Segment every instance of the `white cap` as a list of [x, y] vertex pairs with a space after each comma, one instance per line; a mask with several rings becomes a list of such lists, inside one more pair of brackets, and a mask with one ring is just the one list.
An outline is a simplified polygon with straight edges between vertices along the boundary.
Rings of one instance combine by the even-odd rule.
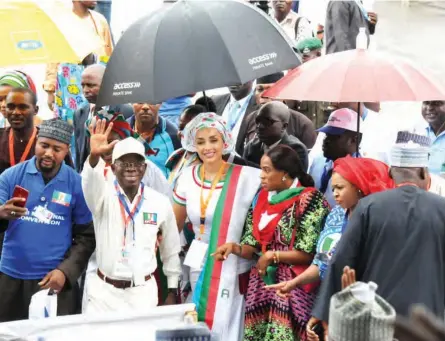
[[428, 167], [429, 160], [429, 156], [430, 148], [420, 145], [411, 141], [407, 143], [396, 144], [392, 147], [390, 157], [390, 165], [394, 167], [413, 168], [424, 168]]
[[142, 143], [138, 141], [134, 138], [133, 137], [129, 137], [125, 139], [118, 142], [115, 146], [112, 155], [112, 161], [113, 163], [118, 159], [125, 155], [130, 154], [136, 154], [142, 156], [145, 160], [145, 149]]

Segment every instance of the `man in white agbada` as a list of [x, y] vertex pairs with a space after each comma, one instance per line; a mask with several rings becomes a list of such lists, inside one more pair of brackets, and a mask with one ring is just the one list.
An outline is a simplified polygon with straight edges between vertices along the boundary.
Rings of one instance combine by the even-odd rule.
[[[155, 252], [158, 232], [162, 233], [162, 240], [159, 245], [161, 258], [163, 262], [163, 270], [167, 277], [169, 293], [165, 304], [174, 304], [176, 300], [176, 291], [181, 270], [179, 261], [180, 243], [178, 230], [169, 198], [144, 185], [141, 181], [146, 170], [144, 145], [130, 137], [120, 141], [108, 142], [108, 136], [112, 130], [113, 122], [105, 130], [106, 120], [99, 120], [96, 125], [95, 133], [91, 135], [90, 142], [91, 153], [82, 173], [82, 186], [87, 204], [93, 215], [96, 238], [96, 253], [98, 269], [95, 276], [90, 277], [85, 288], [84, 313], [96, 313], [110, 311], [146, 310], [158, 305], [157, 284], [153, 275], [157, 265]], [[116, 179], [112, 183], [104, 177], [103, 169], [96, 169], [101, 156], [113, 149], [111, 169]]]

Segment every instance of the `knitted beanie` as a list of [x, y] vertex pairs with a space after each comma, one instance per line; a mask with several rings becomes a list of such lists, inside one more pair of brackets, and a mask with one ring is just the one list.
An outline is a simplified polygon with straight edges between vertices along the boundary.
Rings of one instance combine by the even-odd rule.
[[328, 333], [330, 341], [393, 341], [394, 325], [396, 314], [394, 308], [381, 297], [375, 293], [378, 285], [370, 281], [368, 284], [361, 282], [357, 282], [331, 297], [329, 319], [329, 328]]

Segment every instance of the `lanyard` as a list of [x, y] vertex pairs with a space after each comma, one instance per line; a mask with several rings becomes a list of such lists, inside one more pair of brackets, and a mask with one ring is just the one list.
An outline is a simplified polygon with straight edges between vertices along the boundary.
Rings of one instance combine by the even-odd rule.
[[[33, 145], [36, 137], [37, 131], [37, 130], [34, 126], [34, 129], [30, 139], [28, 142], [22, 155], [19, 162], [21, 163], [25, 161], [26, 160]], [[12, 166], [16, 165], [15, 158], [14, 145], [14, 141], [13, 130], [12, 127], [9, 133], [9, 150], [10, 166]]]
[[[124, 223], [123, 249], [123, 253], [125, 248], [126, 242], [126, 234], [129, 221], [131, 220], [132, 224], [133, 234], [133, 241], [135, 241], [135, 227], [134, 218], [139, 212], [143, 202], [144, 186], [141, 182], [141, 193], [138, 199], [131, 212], [127, 204], [124, 196], [118, 187], [117, 181], [115, 179], [115, 187], [119, 200], [121, 215], [122, 219]], [[126, 217], [125, 211], [129, 215]]]
[[412, 182], [404, 182], [402, 183], [401, 183], [397, 185], [396, 184], [396, 188], [398, 188], [404, 186], [410, 186], [419, 187], [418, 185]]
[[94, 28], [96, 32], [97, 35], [100, 36], [96, 22], [94, 18], [93, 17], [93, 16], [89, 10], [89, 14], [90, 18], [91, 19], [94, 26]]
[[[250, 101], [252, 96], [253, 96], [253, 92], [251, 92], [247, 98], [243, 106], [239, 109], [235, 118], [233, 120], [232, 117], [232, 113], [233, 108], [229, 111], [229, 115], [230, 115], [228, 118], [229, 126], [229, 130], [232, 131], [236, 125], [242, 114], [243, 112], [244, 114]], [[235, 105], [235, 101], [234, 104], [232, 105]]]
[[205, 172], [204, 165], [201, 166], [201, 181], [200, 202], [200, 213], [201, 211], [200, 220], [200, 234], [202, 235], [204, 234], [205, 226], [205, 217], [207, 208], [213, 193], [222, 175], [226, 163], [224, 162], [223, 162], [219, 169], [217, 174], [213, 180], [210, 192], [205, 200], [204, 201], [203, 193], [203, 189], [205, 178]]

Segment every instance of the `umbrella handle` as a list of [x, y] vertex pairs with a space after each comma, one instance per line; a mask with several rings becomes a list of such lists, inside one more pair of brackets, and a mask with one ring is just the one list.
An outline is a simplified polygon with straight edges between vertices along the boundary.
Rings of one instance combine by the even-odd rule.
[[362, 102], [358, 102], [357, 122], [357, 144], [356, 149], [357, 155], [359, 155], [360, 137], [360, 115]]
[[205, 92], [206, 91], [203, 91], [203, 95], [205, 100], [206, 109], [209, 110], [210, 110], [209, 107], [209, 103], [208, 98]]

